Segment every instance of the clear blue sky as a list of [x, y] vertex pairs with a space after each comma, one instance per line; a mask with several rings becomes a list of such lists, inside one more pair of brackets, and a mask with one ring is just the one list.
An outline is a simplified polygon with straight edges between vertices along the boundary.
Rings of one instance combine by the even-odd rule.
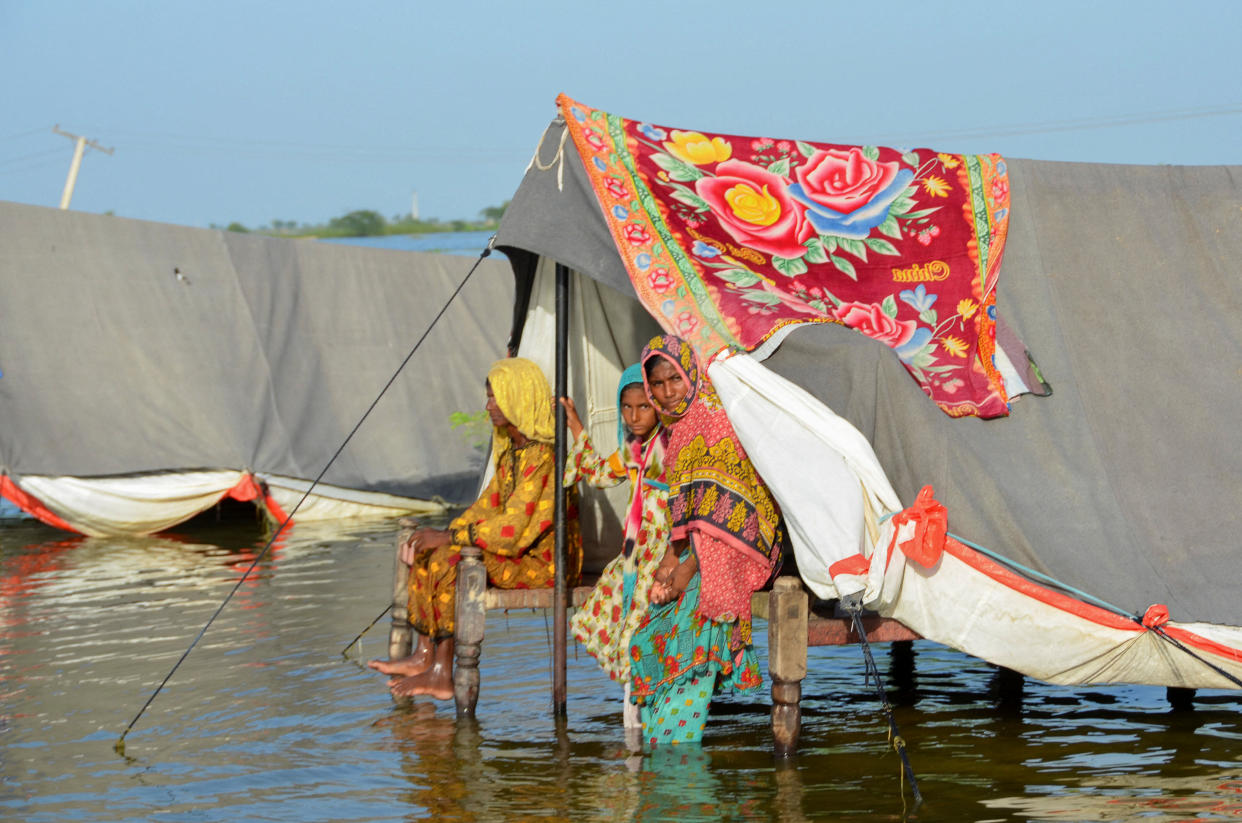
[[831, 0], [578, 2], [443, 0], [361, 2], [0, 0], [0, 199], [56, 207], [72, 154], [72, 141], [52, 133], [53, 124], [115, 149], [114, 155], [86, 152], [72, 208], [188, 225], [323, 221], [354, 209], [375, 209], [387, 216], [407, 212], [417, 190], [422, 217], [470, 218], [513, 193], [561, 91], [597, 108], [662, 125], [737, 134], [1001, 153], [1014, 157], [1124, 163], [1242, 164], [1242, 2], [1119, 2], [835, 2]]

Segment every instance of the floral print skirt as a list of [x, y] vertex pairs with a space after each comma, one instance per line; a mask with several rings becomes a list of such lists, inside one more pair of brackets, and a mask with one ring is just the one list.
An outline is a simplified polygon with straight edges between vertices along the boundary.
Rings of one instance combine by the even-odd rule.
[[715, 694], [731, 690], [746, 691], [758, 688], [762, 682], [757, 658], [750, 644], [735, 653], [729, 651], [729, 640], [734, 628], [732, 623], [709, 620], [697, 613], [701, 578], [696, 574], [679, 599], [670, 603], [649, 608], [644, 619], [634, 634], [631, 652], [632, 696], [642, 709], [643, 740], [651, 746], [701, 741], [711, 698]]
[[605, 567], [599, 580], [583, 605], [571, 618], [571, 628], [575, 636], [611, 678], [623, 683], [628, 681], [630, 674], [630, 652], [631, 638], [645, 616], [648, 606], [650, 589], [654, 574], [659, 565], [665, 546], [664, 542], [654, 542], [635, 547], [636, 572], [632, 598], [627, 612], [624, 596], [625, 557], [620, 554]]

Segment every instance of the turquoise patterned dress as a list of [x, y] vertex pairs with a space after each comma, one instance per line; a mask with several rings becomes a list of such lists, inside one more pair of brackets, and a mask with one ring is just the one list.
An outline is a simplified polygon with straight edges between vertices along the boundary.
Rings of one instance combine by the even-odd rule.
[[740, 691], [757, 688], [762, 681], [758, 660], [750, 644], [735, 652], [730, 652], [729, 643], [734, 626], [730, 623], [711, 620], [698, 613], [700, 578], [696, 573], [679, 599], [660, 606], [650, 606], [642, 623], [635, 633], [631, 653], [632, 692], [641, 712], [645, 743], [651, 747], [701, 741], [712, 694], [735, 689]]

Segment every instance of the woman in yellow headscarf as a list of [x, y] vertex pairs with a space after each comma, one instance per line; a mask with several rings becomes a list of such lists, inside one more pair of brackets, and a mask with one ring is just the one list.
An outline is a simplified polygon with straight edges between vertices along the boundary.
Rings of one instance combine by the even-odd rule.
[[[554, 581], [554, 504], [556, 488], [552, 395], [545, 377], [537, 364], [522, 358], [509, 358], [495, 362], [487, 374], [487, 409], [494, 427], [492, 449], [495, 473], [478, 500], [445, 529], [419, 528], [401, 547], [401, 558], [410, 565], [408, 616], [418, 638], [410, 656], [393, 661], [371, 661], [371, 668], [394, 676], [389, 688], [397, 697], [424, 693], [440, 700], [453, 697], [454, 617], [457, 571], [461, 547], [471, 545], [480, 548], [491, 586], [508, 589], [549, 587]], [[575, 582], [581, 567], [581, 545], [574, 494], [567, 502], [568, 550], [567, 581]]]

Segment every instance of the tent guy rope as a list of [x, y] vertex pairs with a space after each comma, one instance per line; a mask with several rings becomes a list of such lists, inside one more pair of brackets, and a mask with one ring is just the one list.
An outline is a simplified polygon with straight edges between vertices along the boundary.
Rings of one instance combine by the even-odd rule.
[[341, 650], [342, 656], [348, 656], [349, 649], [359, 642], [364, 635], [386, 615], [391, 611], [393, 605], [389, 604], [361, 631]]
[[[859, 599], [844, 598], [839, 602], [852, 618], [854, 630], [858, 636], [865, 660], [865, 678], [873, 682], [889, 727], [889, 737], [893, 748], [900, 756], [902, 767], [902, 773], [909, 781], [914, 802], [913, 806], [907, 813], [911, 814], [921, 806], [923, 799], [906, 750], [905, 740], [901, 735], [896, 722], [891, 705], [888, 700], [869, 643], [866, 630], [862, 623], [861, 615], [862, 611]], [[905, 802], [904, 787], [902, 792], [903, 806]]]
[[483, 260], [490, 255], [495, 243], [494, 235], [469, 270], [388, 380], [296, 504], [275, 530], [263, 548], [239, 578], [234, 586], [204, 625], [197, 635], [126, 727], [114, 745], [114, 750], [124, 757], [125, 751], [125, 738], [197, 644], [259, 563], [267, 556], [276, 539], [280, 536], [295, 514], [340, 455], [418, 350]]

